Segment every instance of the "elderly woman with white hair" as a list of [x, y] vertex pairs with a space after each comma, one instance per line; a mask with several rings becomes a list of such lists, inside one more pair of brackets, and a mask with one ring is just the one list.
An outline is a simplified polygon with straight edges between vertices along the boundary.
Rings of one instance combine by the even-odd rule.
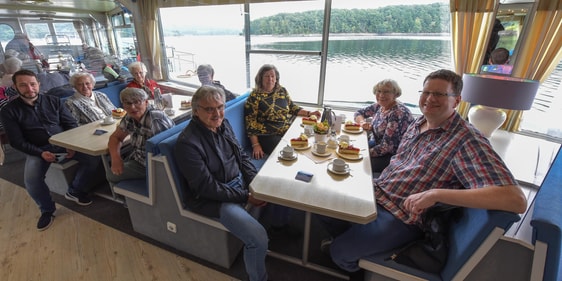
[[411, 111], [402, 103], [396, 99], [401, 96], [401, 89], [396, 81], [391, 79], [384, 79], [376, 84], [373, 88], [373, 93], [376, 99], [376, 103], [355, 112], [354, 117], [355, 122], [362, 124], [366, 118], [372, 118], [372, 122], [367, 122], [363, 124], [363, 128], [369, 131], [369, 150], [370, 154], [372, 171], [379, 173], [389, 164], [391, 158], [396, 152], [403, 135], [408, 127], [414, 120]]
[[154, 90], [159, 87], [156, 81], [150, 79], [146, 77], [147, 71], [146, 65], [143, 63], [138, 61], [131, 63], [128, 67], [129, 71], [133, 77], [133, 79], [127, 86], [127, 87], [143, 89], [147, 94], [150, 99], [154, 99]]
[[10, 57], [5, 60], [3, 64], [4, 69], [5, 73], [2, 77], [0, 86], [7, 87], [9, 87], [13, 85], [12, 77], [15, 72], [21, 69], [22, 65], [22, 61], [16, 57]]
[[104, 92], [92, 91], [95, 84], [95, 79], [92, 74], [85, 72], [78, 72], [71, 76], [69, 83], [76, 91], [75, 93], [64, 102], [80, 125], [90, 123], [94, 121], [101, 120], [107, 116], [112, 116], [112, 110], [116, 108]]

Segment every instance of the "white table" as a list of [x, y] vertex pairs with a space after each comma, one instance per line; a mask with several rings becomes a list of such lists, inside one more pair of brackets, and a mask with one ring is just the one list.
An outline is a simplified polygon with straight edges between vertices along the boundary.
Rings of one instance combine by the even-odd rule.
[[[301, 125], [301, 118], [297, 118], [274, 151], [269, 157], [254, 179], [250, 184], [250, 189], [255, 198], [269, 202], [305, 211], [305, 226], [302, 259], [297, 259], [279, 254], [271, 253], [276, 257], [330, 274], [342, 277], [342, 276], [328, 269], [308, 262], [308, 253], [310, 238], [311, 213], [332, 217], [357, 223], [366, 224], [376, 219], [377, 214], [369, 155], [366, 133], [356, 134], [349, 134], [353, 145], [361, 149], [360, 154], [364, 157], [360, 160], [346, 160], [351, 170], [349, 175], [339, 175], [332, 173], [327, 170], [329, 159], [339, 157], [332, 149], [333, 155], [324, 159], [317, 157], [311, 156], [310, 149], [298, 151], [298, 160], [291, 161], [279, 160], [278, 156], [281, 149], [290, 143], [290, 139], [298, 137], [303, 131]], [[305, 171], [314, 174], [312, 181], [308, 183], [294, 179], [298, 171]], [[308, 142], [313, 143], [313, 137]]]

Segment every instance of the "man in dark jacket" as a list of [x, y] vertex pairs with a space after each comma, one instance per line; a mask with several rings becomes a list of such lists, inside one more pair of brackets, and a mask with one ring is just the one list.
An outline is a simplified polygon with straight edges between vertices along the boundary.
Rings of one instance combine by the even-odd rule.
[[217, 218], [231, 233], [244, 242], [244, 259], [247, 272], [251, 281], [267, 280], [267, 273], [265, 267], [265, 257], [267, 252], [268, 242], [267, 234], [263, 226], [251, 215], [246, 211], [245, 207], [248, 203], [258, 207], [264, 206], [265, 202], [255, 199], [249, 191], [248, 185], [257, 173], [248, 155], [243, 152], [228, 121], [224, 117], [225, 95], [222, 89], [211, 86], [203, 86], [196, 91], [192, 99], [193, 119], [180, 135], [176, 145], [176, 154], [181, 164], [180, 169], [184, 179], [184, 191], [187, 196], [186, 206], [192, 211], [204, 215]]
[[77, 127], [77, 122], [58, 97], [39, 94], [40, 85], [34, 72], [27, 70], [21, 70], [14, 73], [12, 79], [19, 96], [7, 104], [1, 111], [2, 123], [12, 146], [26, 154], [26, 160], [24, 174], [24, 181], [26, 189], [39, 207], [42, 214], [37, 224], [37, 229], [41, 231], [49, 227], [53, 220], [55, 209], [55, 204], [50, 196], [49, 189], [45, 182], [45, 175], [51, 163], [61, 161], [65, 158], [72, 158], [80, 162], [74, 179], [68, 189], [65, 198], [84, 206], [93, 203], [87, 193], [92, 177], [100, 162], [100, 158], [87, 155], [70, 150], [55, 146], [49, 143], [49, 138], [58, 133]]

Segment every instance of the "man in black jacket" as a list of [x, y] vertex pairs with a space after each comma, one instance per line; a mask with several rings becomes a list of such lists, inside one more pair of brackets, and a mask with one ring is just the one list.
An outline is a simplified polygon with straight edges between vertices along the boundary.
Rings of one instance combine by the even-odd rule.
[[216, 218], [234, 235], [244, 242], [244, 258], [246, 270], [250, 280], [255, 281], [267, 280], [267, 273], [265, 267], [265, 258], [269, 241], [264, 227], [244, 209], [248, 203], [258, 207], [264, 206], [265, 202], [255, 199], [249, 191], [248, 185], [257, 173], [248, 155], [243, 152], [228, 121], [224, 118], [225, 96], [222, 89], [211, 86], [203, 86], [196, 91], [192, 99], [193, 119], [180, 135], [175, 148], [184, 180], [183, 190], [187, 195], [186, 206], [191, 210], [197, 213]]
[[37, 224], [37, 230], [42, 231], [49, 227], [53, 220], [56, 207], [50, 195], [49, 189], [45, 182], [45, 175], [51, 163], [61, 161], [65, 158], [72, 158], [80, 162], [76, 175], [67, 192], [65, 198], [84, 206], [91, 204], [92, 202], [87, 193], [93, 174], [96, 170], [100, 161], [99, 157], [90, 156], [50, 144], [49, 138], [58, 133], [77, 127], [77, 122], [58, 97], [39, 94], [40, 85], [34, 72], [27, 70], [21, 70], [14, 73], [12, 78], [14, 85], [18, 92], [19, 96], [7, 104], [1, 111], [2, 122], [12, 147], [26, 154], [24, 177], [25, 188], [39, 207], [42, 214]]

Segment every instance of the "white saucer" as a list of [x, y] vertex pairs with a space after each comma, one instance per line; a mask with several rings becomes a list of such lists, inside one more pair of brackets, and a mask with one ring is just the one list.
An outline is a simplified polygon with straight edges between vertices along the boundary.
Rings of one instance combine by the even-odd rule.
[[117, 121], [113, 120], [114, 121], [110, 122], [101, 121], [100, 124], [104, 126], [113, 124]]
[[359, 160], [363, 159], [362, 153], [357, 155], [353, 154], [339, 153], [339, 151], [336, 151], [336, 154], [342, 158], [349, 160]]
[[296, 152], [295, 154], [294, 152], [293, 157], [284, 157], [280, 155], [279, 154], [278, 159], [288, 161], [296, 160], [298, 158], [298, 154]]
[[341, 175], [345, 175], [349, 173], [350, 171], [350, 169], [348, 168], [344, 171], [335, 171], [333, 168], [333, 163], [329, 162], [331, 163], [328, 163], [327, 168], [328, 171], [333, 173], [336, 174]]
[[342, 131], [350, 134], [359, 134], [363, 132], [364, 131], [362, 127], [359, 128], [361, 129], [357, 131], [347, 130], [343, 127], [342, 126]]
[[311, 150], [312, 154], [320, 157], [327, 157], [331, 155], [332, 153], [328, 151], [327, 151], [324, 153], [319, 153], [314, 150]]
[[312, 146], [309, 142], [308, 146], [290, 146], [295, 150], [305, 150], [309, 149]]

